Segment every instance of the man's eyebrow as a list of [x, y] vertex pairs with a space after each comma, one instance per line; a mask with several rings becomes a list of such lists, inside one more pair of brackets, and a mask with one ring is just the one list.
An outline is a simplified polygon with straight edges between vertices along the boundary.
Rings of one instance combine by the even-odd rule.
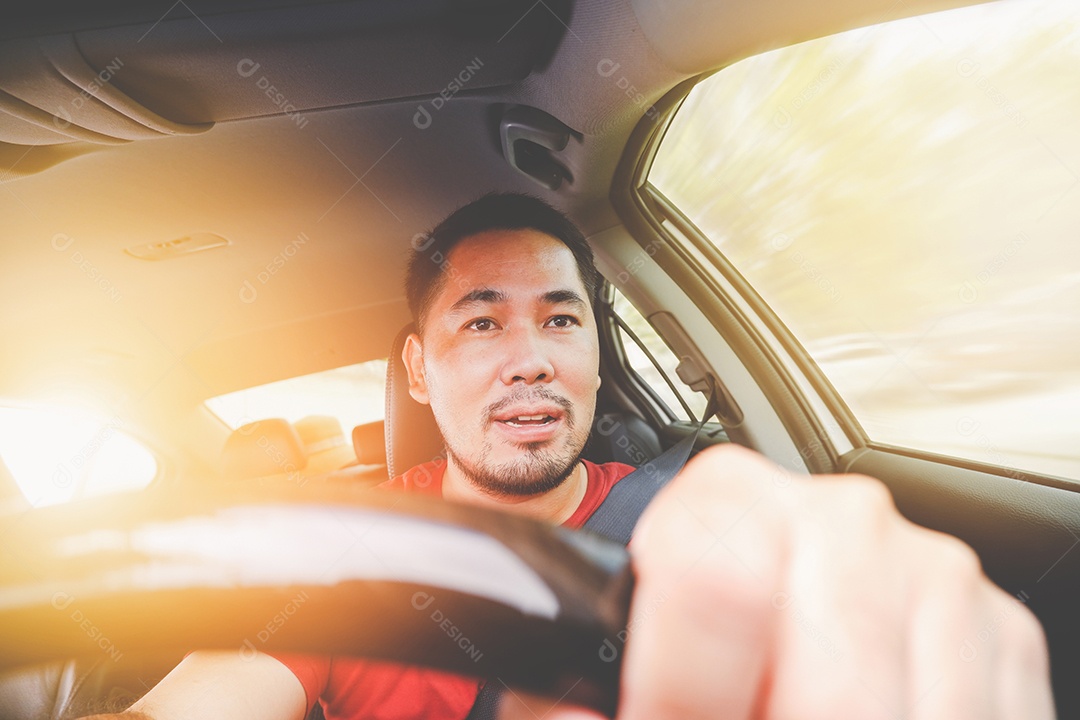
[[548, 291], [542, 295], [542, 301], [548, 304], [568, 304], [578, 306], [586, 309], [588, 305], [577, 291], [567, 289]]
[[469, 292], [457, 300], [451, 307], [451, 311], [457, 311], [476, 304], [492, 304], [507, 301], [507, 295], [501, 291], [488, 288], [480, 288]]

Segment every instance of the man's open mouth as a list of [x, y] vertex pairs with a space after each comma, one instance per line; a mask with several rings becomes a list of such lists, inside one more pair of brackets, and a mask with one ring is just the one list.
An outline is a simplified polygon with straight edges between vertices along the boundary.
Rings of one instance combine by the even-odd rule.
[[500, 410], [492, 415], [491, 419], [493, 423], [513, 433], [513, 437], [521, 439], [540, 440], [546, 438], [559, 427], [567, 417], [567, 411], [554, 403], [534, 403], [522, 404], [516, 403]]
[[545, 414], [536, 414], [534, 415], [520, 415], [508, 418], [500, 419], [496, 421], [513, 427], [531, 427], [542, 426], [553, 422], [557, 419], [551, 415]]
[[554, 395], [546, 396], [541, 393], [533, 393], [531, 397], [508, 397], [488, 408], [488, 427], [495, 431], [497, 436], [512, 444], [534, 444], [552, 442], [567, 430], [573, 428], [573, 414], [571, 404], [568, 400]]

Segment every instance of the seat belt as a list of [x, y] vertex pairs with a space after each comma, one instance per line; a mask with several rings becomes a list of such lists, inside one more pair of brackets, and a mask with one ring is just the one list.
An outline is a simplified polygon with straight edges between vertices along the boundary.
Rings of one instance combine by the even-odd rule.
[[[582, 528], [624, 545], [628, 544], [638, 520], [655, 495], [677, 475], [685, 465], [706, 421], [715, 414], [717, 399], [716, 387], [711, 376], [707, 376], [710, 387], [710, 398], [702, 417], [693, 432], [649, 462], [639, 467], [616, 482], [602, 503], [584, 524]], [[505, 687], [496, 677], [487, 680], [466, 720], [497, 720], [499, 702]]]
[[638, 520], [646, 507], [658, 492], [672, 480], [684, 467], [705, 422], [704, 418], [691, 433], [651, 461], [639, 467], [616, 482], [602, 503], [584, 524], [582, 528], [624, 545], [628, 544]]
[[624, 545], [628, 544], [638, 520], [646, 507], [660, 490], [670, 482], [683, 469], [706, 422], [718, 412], [719, 398], [716, 381], [707, 373], [704, 378], [709, 390], [708, 401], [701, 418], [692, 432], [652, 460], [639, 467], [616, 482], [602, 503], [584, 524], [582, 528]]

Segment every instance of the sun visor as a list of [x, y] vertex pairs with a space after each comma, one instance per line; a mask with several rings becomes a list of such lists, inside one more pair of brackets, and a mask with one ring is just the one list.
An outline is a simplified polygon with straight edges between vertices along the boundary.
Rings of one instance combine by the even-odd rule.
[[[92, 27], [89, 18], [64, 15], [65, 3], [43, 2], [33, 16], [5, 27], [0, 45], [0, 142], [28, 146], [78, 142], [110, 144], [207, 131], [215, 122], [283, 114], [305, 123], [305, 113], [323, 108], [479, 90], [513, 84], [547, 62], [561, 38], [569, 11], [566, 3], [557, 4], [561, 19], [548, 9], [532, 11], [525, 0], [495, 3], [475, 0], [418, 4], [370, 1], [229, 10], [229, 3], [196, 16], [181, 2], [161, 17], [147, 17], [145, 7], [131, 8], [132, 17], [111, 17], [111, 27]], [[59, 6], [54, 18], [46, 13], [51, 5]]]

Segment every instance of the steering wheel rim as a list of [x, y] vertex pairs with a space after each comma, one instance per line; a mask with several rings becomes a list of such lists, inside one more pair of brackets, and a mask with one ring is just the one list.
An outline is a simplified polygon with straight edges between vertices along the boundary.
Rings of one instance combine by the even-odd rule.
[[162, 492], [31, 510], [0, 519], [0, 532], [11, 549], [0, 572], [0, 634], [8, 640], [0, 648], [0, 671], [57, 659], [113, 652], [210, 649], [345, 655], [416, 664], [477, 677], [495, 678], [525, 691], [590, 707], [614, 716], [633, 578], [626, 548], [594, 535], [490, 510], [395, 493], [335, 487], [297, 489], [236, 488], [197, 495]]

